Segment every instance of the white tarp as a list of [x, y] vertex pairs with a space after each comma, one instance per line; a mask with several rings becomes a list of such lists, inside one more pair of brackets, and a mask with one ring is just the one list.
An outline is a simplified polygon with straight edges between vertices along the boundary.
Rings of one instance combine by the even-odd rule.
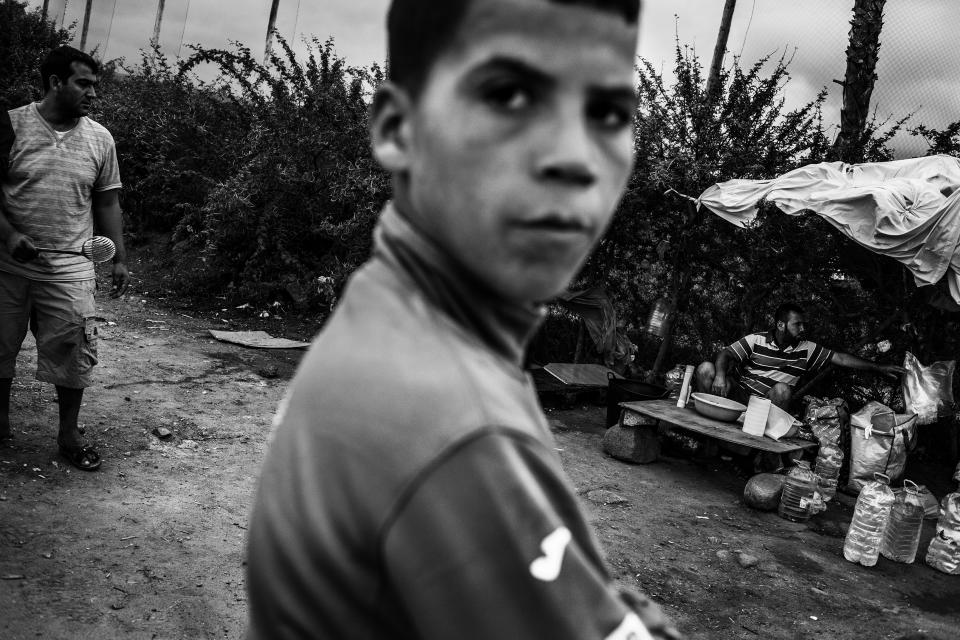
[[791, 216], [810, 210], [821, 216], [848, 237], [875, 252], [898, 260], [912, 272], [918, 286], [931, 285], [947, 277], [952, 299], [960, 305], [960, 159], [945, 154], [897, 161], [851, 165], [839, 162], [814, 164], [799, 168], [771, 180], [731, 180], [711, 186], [701, 194], [697, 202], [731, 223], [744, 227], [756, 218], [758, 204], [763, 198]]

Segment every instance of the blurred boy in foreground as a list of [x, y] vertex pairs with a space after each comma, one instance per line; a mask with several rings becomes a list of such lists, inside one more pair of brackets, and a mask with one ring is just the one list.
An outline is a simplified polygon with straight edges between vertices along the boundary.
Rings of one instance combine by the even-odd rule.
[[390, 77], [376, 95], [370, 124], [374, 156], [393, 175], [394, 199], [378, 221], [372, 258], [353, 275], [338, 307], [306, 357], [282, 405], [261, 478], [250, 527], [248, 581], [252, 638], [570, 639], [677, 638], [652, 602], [616, 589], [565, 475], [529, 377], [520, 369], [524, 348], [543, 316], [539, 305], [563, 291], [607, 226], [631, 171], [635, 103], [633, 73], [639, 0], [393, 0], [388, 19]]

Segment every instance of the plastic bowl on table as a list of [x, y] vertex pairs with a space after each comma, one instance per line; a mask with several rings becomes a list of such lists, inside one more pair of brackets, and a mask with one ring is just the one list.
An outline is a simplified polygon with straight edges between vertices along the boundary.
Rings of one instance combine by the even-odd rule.
[[702, 415], [716, 420], [730, 422], [736, 421], [742, 413], [746, 411], [747, 407], [740, 403], [724, 397], [705, 393], [695, 392], [690, 395], [694, 402], [694, 409]]

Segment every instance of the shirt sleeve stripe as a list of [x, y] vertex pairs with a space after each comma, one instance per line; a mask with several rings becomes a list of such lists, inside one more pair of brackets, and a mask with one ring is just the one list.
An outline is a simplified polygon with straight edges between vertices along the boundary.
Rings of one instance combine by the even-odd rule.
[[620, 624], [605, 640], [654, 640], [646, 628], [637, 615], [633, 612], [628, 612]]

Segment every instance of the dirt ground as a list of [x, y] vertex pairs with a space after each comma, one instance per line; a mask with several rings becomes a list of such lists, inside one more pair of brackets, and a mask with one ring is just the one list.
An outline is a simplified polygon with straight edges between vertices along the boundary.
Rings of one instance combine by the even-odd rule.
[[[28, 338], [13, 389], [14, 446], [0, 451], [0, 638], [89, 638], [176, 639], [242, 637], [246, 614], [243, 557], [248, 511], [273, 412], [302, 352], [258, 350], [213, 341], [208, 328], [249, 328], [250, 323], [224, 322], [238, 310], [186, 310], [169, 301], [148, 266], [133, 262], [135, 289], [122, 300], [97, 299], [102, 322], [98, 383], [87, 392], [80, 420], [105, 459], [100, 472], [77, 472], [56, 455], [56, 413], [54, 389], [33, 380], [33, 350]], [[561, 458], [590, 515], [616, 578], [661, 602], [690, 640], [734, 638], [805, 639], [893, 639], [918, 630], [940, 640], [960, 639], [960, 577], [944, 575], [922, 564], [900, 565], [882, 559], [870, 570], [842, 559], [843, 532], [852, 512], [849, 498], [804, 525], [746, 508], [741, 495], [747, 476], [726, 461], [668, 457], [649, 465], [628, 465], [606, 456], [601, 449], [604, 407], [579, 405], [549, 410]], [[270, 318], [255, 323], [287, 338], [310, 338], [311, 323], [289, 324]], [[163, 441], [151, 433], [157, 426], [169, 429], [173, 436]], [[925, 524], [921, 554], [934, 530], [930, 520]], [[741, 567], [740, 553], [756, 557], [756, 565]]]

